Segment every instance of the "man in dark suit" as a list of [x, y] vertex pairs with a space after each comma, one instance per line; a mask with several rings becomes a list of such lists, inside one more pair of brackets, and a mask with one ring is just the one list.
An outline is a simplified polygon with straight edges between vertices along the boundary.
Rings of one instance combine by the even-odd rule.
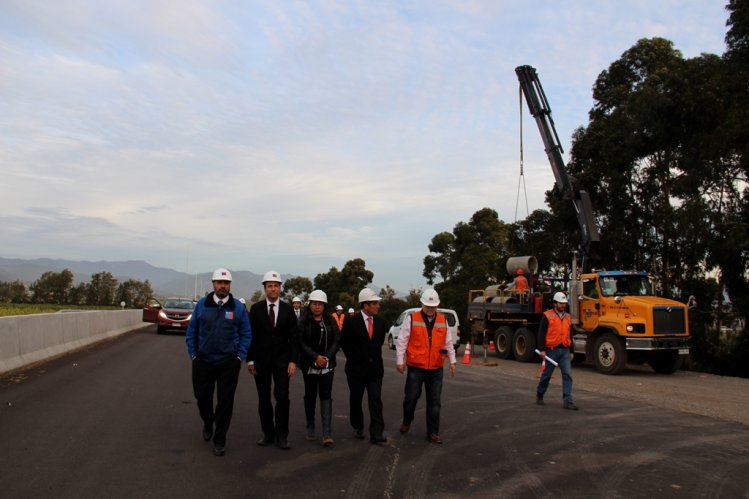
[[[291, 306], [279, 299], [282, 282], [278, 273], [270, 270], [264, 275], [263, 282], [266, 299], [252, 305], [249, 314], [254, 337], [247, 356], [248, 371], [254, 376], [258, 395], [258, 408], [263, 436], [257, 443], [261, 446], [266, 446], [275, 442], [281, 449], [289, 449], [288, 437], [289, 427], [289, 379], [295, 374], [298, 357], [298, 341], [296, 316]], [[274, 384], [273, 393], [276, 403], [274, 424], [274, 410], [271, 398], [271, 388]]]
[[382, 356], [382, 347], [385, 336], [385, 328], [384, 321], [378, 317], [380, 297], [367, 287], [358, 294], [361, 312], [345, 319], [341, 335], [340, 345], [347, 359], [345, 369], [350, 392], [350, 422], [357, 438], [363, 439], [364, 418], [362, 404], [364, 391], [367, 391], [370, 416], [369, 431], [371, 444], [381, 444], [387, 441], [383, 434], [384, 427], [383, 410], [381, 395], [384, 372]]

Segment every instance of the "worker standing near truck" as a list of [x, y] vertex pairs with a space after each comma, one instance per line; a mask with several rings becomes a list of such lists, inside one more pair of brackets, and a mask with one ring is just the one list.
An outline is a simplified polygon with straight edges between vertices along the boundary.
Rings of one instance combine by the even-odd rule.
[[553, 297], [554, 307], [543, 314], [540, 322], [538, 336], [538, 343], [541, 357], [544, 362], [547, 358], [551, 361], [546, 364], [537, 387], [536, 401], [537, 405], [544, 405], [544, 395], [548, 388], [556, 364], [562, 372], [563, 383], [563, 409], [576, 410], [580, 409], [573, 403], [572, 390], [571, 362], [574, 355], [573, 352], [571, 332], [571, 317], [566, 311], [568, 301], [566, 295], [562, 292], [556, 292]]

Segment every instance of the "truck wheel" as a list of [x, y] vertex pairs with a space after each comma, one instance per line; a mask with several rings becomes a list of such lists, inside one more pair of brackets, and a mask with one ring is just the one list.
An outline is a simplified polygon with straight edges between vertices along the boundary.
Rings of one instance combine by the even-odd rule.
[[497, 329], [494, 340], [495, 344], [497, 357], [504, 359], [509, 359], [513, 357], [513, 332], [511, 328], [506, 326], [502, 326]]
[[649, 364], [656, 373], [663, 374], [672, 374], [680, 368], [684, 358], [675, 350], [670, 351], [660, 351], [652, 352], [651, 356], [648, 360]]
[[535, 336], [531, 331], [526, 328], [518, 328], [513, 337], [513, 352], [517, 361], [522, 362], [530, 362], [535, 356], [536, 341]]
[[598, 371], [602, 373], [614, 375], [622, 372], [626, 366], [627, 358], [626, 350], [622, 339], [611, 333], [604, 333], [596, 340], [595, 347], [595, 364]]
[[388, 346], [391, 350], [395, 350], [396, 348], [393, 338], [391, 334], [388, 334], [387, 338], [387, 342]]

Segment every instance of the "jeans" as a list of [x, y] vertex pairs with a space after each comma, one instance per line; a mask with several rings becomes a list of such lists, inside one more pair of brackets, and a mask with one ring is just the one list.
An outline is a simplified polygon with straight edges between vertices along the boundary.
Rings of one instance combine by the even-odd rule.
[[[562, 372], [563, 402], [573, 402], [572, 391], [571, 362], [571, 357], [569, 347], [560, 346], [553, 349], [546, 349], [546, 358], [554, 360], [559, 363], [559, 367]], [[549, 383], [556, 366], [550, 362], [546, 362], [545, 368], [541, 376], [537, 389], [537, 394], [542, 397], [548, 389]]]
[[443, 378], [443, 368], [428, 370], [409, 366], [407, 369], [407, 376], [404, 391], [403, 414], [403, 424], [410, 425], [414, 418], [415, 409], [422, 390], [422, 384], [425, 386], [427, 406], [426, 411], [427, 434], [439, 434], [441, 399], [441, 394]]

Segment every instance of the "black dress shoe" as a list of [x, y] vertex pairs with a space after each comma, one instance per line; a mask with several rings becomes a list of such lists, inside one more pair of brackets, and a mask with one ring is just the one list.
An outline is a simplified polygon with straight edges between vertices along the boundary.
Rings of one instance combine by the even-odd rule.
[[370, 438], [370, 442], [373, 444], [383, 444], [387, 442], [387, 438], [383, 436], [375, 436]]
[[224, 445], [214, 444], [213, 453], [216, 456], [223, 456], [225, 453], [225, 447]]
[[364, 439], [365, 437], [363, 430], [364, 429], [355, 429], [354, 436], [355, 438], [360, 439]]
[[288, 442], [289, 441], [285, 438], [279, 438], [277, 441], [277, 446], [281, 449], [285, 450], [289, 450], [291, 447]]
[[275, 443], [275, 438], [269, 435], [264, 435], [259, 441], [258, 439], [257, 445], [262, 446], [267, 446], [272, 444]]
[[212, 427], [206, 427], [204, 426], [202, 433], [203, 440], [207, 442], [208, 441], [210, 441], [213, 435], [213, 431]]

